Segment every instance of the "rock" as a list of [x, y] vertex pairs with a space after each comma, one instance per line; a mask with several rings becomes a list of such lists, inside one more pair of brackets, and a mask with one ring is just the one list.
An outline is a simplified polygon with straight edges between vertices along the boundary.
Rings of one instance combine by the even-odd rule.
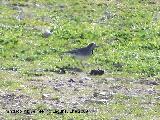
[[52, 99], [50, 94], [42, 94], [42, 98], [43, 100], [46, 99], [48, 99], [46, 100]]
[[100, 69], [96, 70], [91, 70], [90, 75], [103, 75], [104, 74], [104, 70], [98, 70]]
[[159, 85], [158, 82], [154, 81], [149, 81], [145, 84], [150, 85]]
[[71, 77], [70, 81], [69, 79], [68, 82], [75, 82]]
[[105, 80], [110, 81], [115, 81], [115, 78], [105, 78]]
[[57, 72], [60, 74], [65, 74], [66, 72], [63, 68], [59, 68], [61, 69]]
[[106, 95], [107, 93], [103, 91], [104, 92], [100, 92], [99, 95]]
[[98, 97], [98, 92], [94, 92], [93, 95], [93, 97]]
[[74, 91], [79, 91], [79, 89], [77, 88], [75, 88]]
[[108, 103], [109, 100], [103, 99], [91, 99], [88, 101], [99, 104], [104, 104]]
[[81, 79], [85, 80], [91, 80], [91, 78], [89, 77], [85, 77]]
[[83, 80], [79, 80], [79, 83], [84, 83]]
[[44, 30], [44, 31], [42, 35], [44, 38], [48, 38], [49, 36], [53, 34], [49, 29], [48, 29]]

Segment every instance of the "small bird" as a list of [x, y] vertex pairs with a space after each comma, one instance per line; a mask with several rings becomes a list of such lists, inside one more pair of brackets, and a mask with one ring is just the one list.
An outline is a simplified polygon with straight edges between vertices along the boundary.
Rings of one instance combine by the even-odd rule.
[[[95, 48], [100, 46], [95, 45], [97, 44], [93, 42], [91, 43], [87, 46], [82, 48], [78, 48], [73, 50], [64, 52], [64, 53], [68, 53], [69, 54], [75, 58], [77, 58], [83, 60], [87, 58], [93, 54], [94, 47]], [[83, 67], [84, 67], [82, 63], [81, 63]]]

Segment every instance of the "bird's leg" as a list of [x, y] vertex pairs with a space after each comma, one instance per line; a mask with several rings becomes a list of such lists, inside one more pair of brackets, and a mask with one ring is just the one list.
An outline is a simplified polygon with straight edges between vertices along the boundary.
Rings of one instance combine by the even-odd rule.
[[58, 54], [60, 59], [59, 61], [63, 61], [62, 60], [64, 57], [64, 53], [60, 53]]
[[83, 68], [84, 68], [83, 62], [81, 60], [80, 63]]
[[62, 61], [63, 57], [63, 55], [60, 55], [60, 61]]
[[83, 65], [83, 61], [80, 61], [81, 66], [84, 68], [85, 68], [84, 63]]

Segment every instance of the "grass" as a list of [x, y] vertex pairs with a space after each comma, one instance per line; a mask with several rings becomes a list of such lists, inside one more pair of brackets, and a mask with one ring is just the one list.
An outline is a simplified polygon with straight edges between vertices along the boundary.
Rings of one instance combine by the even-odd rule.
[[[150, 85], [135, 83], [139, 80], [142, 81], [145, 79], [159, 82], [160, 74], [160, 12], [159, 14], [160, 6], [159, 0], [148, 0], [144, 1], [136, 0], [121, 0], [123, 1], [111, 0], [106, 1], [104, 0], [53, 0], [37, 0], [36, 2], [32, 0], [24, 1], [13, 0], [11, 1], [1, 1], [0, 4], [0, 60], [0, 90], [8, 93], [16, 91], [20, 89], [21, 93], [31, 96], [33, 99], [40, 100], [39, 106], [43, 107], [44, 101], [41, 101], [41, 94], [48, 92], [55, 101], [74, 96], [79, 97], [80, 95], [89, 96], [97, 90], [88, 86], [92, 83], [100, 91], [120, 86], [124, 87], [124, 91], [118, 91], [112, 100], [108, 104], [86, 103], [86, 108], [96, 108], [100, 111], [95, 114], [94, 113], [84, 114], [73, 114], [69, 113], [61, 115], [54, 114], [50, 115], [35, 114], [32, 116], [28, 116], [29, 118], [38, 119], [44, 118], [45, 119], [83, 119], [137, 119], [159, 119], [159, 101], [154, 99], [158, 96], [159, 85], [155, 86], [148, 86]], [[77, 73], [77, 76], [72, 76], [70, 72], [64, 75], [53, 73], [62, 70], [64, 67], [66, 71], [72, 68], [81, 68], [84, 73], [94, 69], [101, 69], [105, 70], [105, 75], [96, 77], [90, 76], [94, 82], [88, 83], [84, 90], [81, 89], [84, 85], [78, 84], [76, 89], [80, 89], [79, 94], [75, 93], [68, 87], [61, 88], [62, 93], [53, 89], [53, 86], [47, 82], [52, 81], [54, 85], [61, 80], [66, 84], [64, 81], [70, 78], [81, 79], [81, 73]], [[77, 62], [77, 61], [66, 55], [61, 61], [61, 56], [62, 52], [75, 48], [86, 46], [93, 41], [101, 47], [97, 48], [92, 56], [86, 62], [92, 65], [83, 69]], [[53, 34], [47, 38], [44, 38], [42, 34], [45, 29], [49, 29], [53, 30]], [[12, 119], [13, 116], [18, 119], [27, 117], [26, 115], [15, 115], [10, 114], [7, 119]], [[149, 95], [143, 91], [154, 88], [157, 94]], [[106, 78], [113, 78], [111, 77], [122, 79], [119, 81], [105, 81]], [[62, 94], [69, 89], [72, 95], [67, 94], [68, 97]], [[136, 94], [136, 85], [141, 92], [134, 96], [134, 91]], [[0, 111], [5, 110], [0, 107]], [[40, 91], [42, 87], [44, 91]], [[103, 84], [107, 85], [104, 88]], [[23, 10], [24, 13], [19, 12]], [[145, 90], [142, 90], [143, 86]], [[36, 108], [37, 106], [31, 106]], [[126, 92], [128, 90], [131, 92]]]
[[[22, 69], [24, 65], [32, 69], [38, 67], [39, 63], [42, 68], [54, 68], [55, 66], [66, 66], [71, 63], [69, 58], [60, 61], [59, 54], [62, 52], [76, 47], [83, 46], [93, 41], [102, 47], [95, 51], [95, 56], [88, 62], [92, 63], [96, 63], [113, 74], [119, 71], [122, 73], [139, 74], [139, 76], [159, 76], [159, 43], [159, 18], [156, 22], [153, 19], [158, 11], [159, 6], [155, 4], [146, 3], [146, 5], [137, 1], [125, 1], [119, 4], [112, 2], [97, 1], [93, 2], [89, 1], [83, 2], [65, 1], [53, 2], [54, 6], [50, 11], [48, 11], [50, 2], [46, 3], [39, 1], [39, 6], [42, 7], [46, 6], [46, 9], [39, 9], [31, 5], [30, 12], [28, 7], [24, 7], [24, 14], [27, 14], [20, 22], [13, 17], [17, 15], [16, 10], [11, 9], [11, 7], [17, 4], [29, 6], [28, 4], [33, 2], [15, 2], [7, 3], [11, 6], [1, 6], [2, 11], [1, 18], [2, 18], [1, 25], [1, 32], [2, 36], [0, 41], [1, 43], [1, 57], [2, 61], [1, 66], [6, 68], [15, 67]], [[34, 30], [36, 27], [40, 29], [47, 28], [52, 28], [54, 34], [46, 39], [42, 38], [40, 30]], [[41, 18], [44, 18], [51, 21], [42, 21]], [[32, 17], [27, 16], [29, 13]]]

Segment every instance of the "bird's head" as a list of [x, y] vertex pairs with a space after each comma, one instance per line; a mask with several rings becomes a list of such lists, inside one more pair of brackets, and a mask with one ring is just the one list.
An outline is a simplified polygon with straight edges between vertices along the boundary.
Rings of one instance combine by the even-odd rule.
[[95, 48], [100, 46], [95, 45], [97, 44], [93, 42], [91, 43], [90, 43], [87, 47], [93, 50]]

